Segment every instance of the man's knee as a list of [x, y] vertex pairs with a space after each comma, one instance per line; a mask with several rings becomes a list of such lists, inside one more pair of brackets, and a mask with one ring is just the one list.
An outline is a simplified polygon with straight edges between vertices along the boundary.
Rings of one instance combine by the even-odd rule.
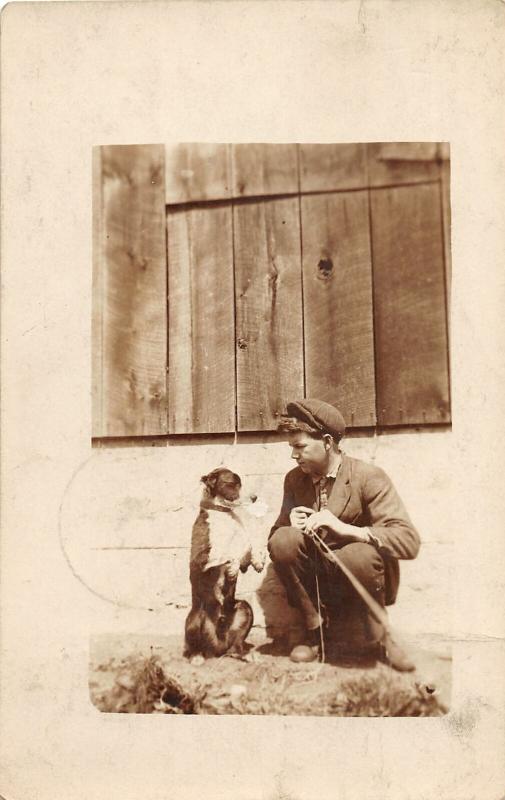
[[384, 563], [382, 558], [372, 545], [364, 543], [352, 543], [335, 552], [345, 565], [353, 574], [367, 589], [375, 592], [384, 588]]
[[299, 557], [305, 546], [305, 536], [299, 529], [292, 527], [279, 527], [272, 535], [268, 543], [268, 547], [271, 559], [274, 562], [287, 564], [295, 562]]

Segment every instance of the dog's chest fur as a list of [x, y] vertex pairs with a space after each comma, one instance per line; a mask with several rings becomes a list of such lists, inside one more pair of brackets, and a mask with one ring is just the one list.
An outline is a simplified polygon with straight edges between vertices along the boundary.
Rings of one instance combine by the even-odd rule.
[[201, 570], [206, 570], [233, 560], [241, 560], [250, 547], [244, 526], [235, 512], [215, 510], [208, 508], [202, 509], [193, 529], [193, 546], [192, 561], [198, 560]]
[[234, 512], [225, 512], [208, 509], [209, 541], [210, 548], [207, 568], [225, 563], [230, 560], [241, 559], [246, 552], [249, 545], [243, 525]]

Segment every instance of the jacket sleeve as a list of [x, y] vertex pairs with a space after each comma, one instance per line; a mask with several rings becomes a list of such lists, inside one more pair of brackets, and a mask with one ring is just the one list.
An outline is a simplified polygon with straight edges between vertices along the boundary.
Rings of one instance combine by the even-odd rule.
[[420, 538], [399, 496], [390, 479], [382, 469], [375, 467], [367, 474], [362, 491], [362, 499], [367, 519], [367, 523], [373, 537], [376, 541], [379, 552], [384, 556], [399, 559], [412, 559], [417, 556], [420, 546]]
[[295, 501], [290, 473], [288, 473], [285, 478], [284, 482], [283, 497], [281, 509], [277, 519], [270, 531], [268, 539], [270, 539], [273, 534], [278, 528], [291, 525], [289, 517], [291, 511], [297, 504]]

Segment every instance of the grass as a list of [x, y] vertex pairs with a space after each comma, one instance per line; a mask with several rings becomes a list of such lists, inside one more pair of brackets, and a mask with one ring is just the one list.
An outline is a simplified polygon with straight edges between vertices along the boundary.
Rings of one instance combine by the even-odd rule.
[[163, 656], [132, 654], [121, 659], [113, 658], [95, 665], [90, 683], [91, 700], [101, 711], [121, 713], [308, 715], [355, 717], [439, 716], [448, 711], [437, 695], [410, 675], [399, 674], [381, 663], [370, 669], [348, 669], [325, 664], [295, 664], [286, 658], [263, 655], [247, 662], [227, 657], [207, 660], [201, 667], [192, 666], [177, 653], [170, 655]]

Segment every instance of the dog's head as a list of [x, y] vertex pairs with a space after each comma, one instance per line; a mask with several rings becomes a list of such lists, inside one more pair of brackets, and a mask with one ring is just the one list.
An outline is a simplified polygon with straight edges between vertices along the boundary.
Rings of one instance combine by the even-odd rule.
[[208, 498], [214, 498], [218, 497], [232, 505], [237, 502], [240, 496], [241, 486], [241, 480], [239, 476], [223, 466], [212, 471], [207, 475], [202, 476], [201, 480], [205, 487], [204, 492]]

